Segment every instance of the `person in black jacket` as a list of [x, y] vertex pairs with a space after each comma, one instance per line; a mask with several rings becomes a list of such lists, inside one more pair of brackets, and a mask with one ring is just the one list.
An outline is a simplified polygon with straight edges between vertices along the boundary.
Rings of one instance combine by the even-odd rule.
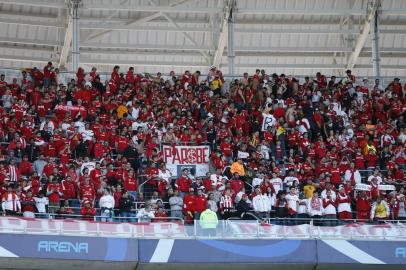
[[125, 191], [122, 192], [122, 195], [120, 199], [119, 200], [119, 215], [121, 219], [119, 220], [122, 222], [135, 222], [135, 212], [133, 212], [131, 211], [133, 207], [134, 203], [134, 198], [133, 200], [132, 196], [129, 196], [129, 192], [125, 190]]
[[238, 203], [237, 206], [237, 211], [238, 217], [239, 217], [244, 220], [253, 220], [258, 219], [252, 212], [251, 213], [252, 209], [248, 201], [248, 197], [245, 193], [244, 195], [243, 193], [242, 198]]

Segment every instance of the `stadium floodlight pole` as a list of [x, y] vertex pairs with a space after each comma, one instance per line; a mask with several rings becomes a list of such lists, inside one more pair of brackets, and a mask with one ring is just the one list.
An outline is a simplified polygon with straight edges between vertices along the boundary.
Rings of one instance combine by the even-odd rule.
[[76, 72], [80, 64], [80, 60], [79, 41], [79, 18], [78, 14], [80, 5], [81, 4], [81, 0], [70, 0], [70, 8], [72, 19], [72, 27], [73, 31], [72, 40], [72, 68], [73, 72]]
[[228, 71], [229, 75], [234, 75], [235, 73], [235, 65], [234, 38], [234, 34], [235, 18], [233, 14], [235, 10], [235, 2], [234, 0], [230, 0], [229, 2], [230, 8], [229, 6], [228, 26], [228, 41], [227, 46], [228, 66]]
[[373, 73], [376, 79], [380, 79], [381, 75], [380, 56], [380, 52], [379, 41], [380, 37], [379, 24], [379, 19], [381, 11], [381, 0], [375, 0], [373, 4], [373, 13], [374, 11], [373, 17], [371, 21], [371, 31], [372, 51]]

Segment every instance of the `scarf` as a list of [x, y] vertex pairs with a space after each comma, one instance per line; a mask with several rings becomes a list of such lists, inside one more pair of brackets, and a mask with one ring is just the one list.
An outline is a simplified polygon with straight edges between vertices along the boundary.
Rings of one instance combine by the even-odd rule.
[[321, 204], [319, 198], [312, 197], [311, 202], [311, 208], [316, 210], [320, 210], [321, 208]]

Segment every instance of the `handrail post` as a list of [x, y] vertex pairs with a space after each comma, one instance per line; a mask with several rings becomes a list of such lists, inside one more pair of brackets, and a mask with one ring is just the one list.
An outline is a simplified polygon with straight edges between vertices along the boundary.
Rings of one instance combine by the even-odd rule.
[[195, 219], [194, 222], [194, 237], [197, 238], [197, 223]]
[[257, 224], [257, 238], [259, 238], [260, 232], [260, 225], [261, 227], [259, 220], [258, 219], [256, 220]]

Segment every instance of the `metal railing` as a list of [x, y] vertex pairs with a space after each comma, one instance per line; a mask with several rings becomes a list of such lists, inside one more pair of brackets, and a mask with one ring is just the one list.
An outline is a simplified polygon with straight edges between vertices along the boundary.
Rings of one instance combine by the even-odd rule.
[[[0, 67], [0, 74], [5, 74], [6, 78], [10, 79], [15, 78], [19, 79], [22, 77], [21, 72], [24, 68], [18, 68]], [[402, 76], [381, 76], [382, 83], [387, 84], [393, 81], [394, 77], [399, 77], [402, 81], [406, 81], [406, 77]], [[70, 71], [59, 71], [66, 77], [66, 81], [70, 81], [70, 79], [76, 79], [76, 72]], [[106, 72], [100, 71], [98, 73], [102, 82], [109, 80], [111, 76], [111, 72]], [[314, 78], [315, 74], [310, 76], [308, 75], [292, 75], [286, 74], [288, 78], [292, 76], [303, 82], [305, 77], [310, 77], [310, 79]], [[235, 79], [239, 79], [243, 78], [243, 74], [236, 74], [232, 75], [223, 75], [224, 78], [230, 80]], [[363, 77], [357, 76], [357, 82], [361, 83], [363, 78], [367, 78], [370, 82], [374, 82], [376, 76], [361, 76]], [[345, 76], [334, 75], [336, 76], [336, 81], [347, 78]], [[167, 73], [162, 73], [162, 77], [167, 77], [170, 75]], [[205, 79], [207, 76], [207, 74], [201, 74], [200, 77]], [[330, 74], [325, 76], [329, 78], [335, 74]], [[42, 72], [43, 66], [37, 66]], [[144, 75], [148, 72], [137, 72]], [[90, 72], [90, 70], [85, 70], [86, 73]], [[126, 70], [121, 71], [125, 74]], [[255, 69], [253, 67], [252, 71], [253, 73]], [[182, 74], [175, 74], [178, 76]], [[324, 69], [320, 69], [321, 72]]]
[[271, 223], [258, 221], [222, 220], [207, 228], [199, 221], [195, 221], [193, 225], [184, 225], [181, 220], [169, 222], [165, 220], [158, 222], [128, 222], [124, 223], [63, 219], [44, 219], [9, 217], [0, 217], [0, 233], [34, 234], [49, 235], [75, 235], [101, 237], [177, 238], [193, 239], [198, 238], [235, 239], [347, 239], [376, 240], [406, 241], [406, 221], [387, 221], [383, 223], [371, 224], [354, 221], [334, 226], [316, 226], [310, 219], [308, 224], [293, 225], [289, 226], [283, 225], [275, 225], [270, 219]]

